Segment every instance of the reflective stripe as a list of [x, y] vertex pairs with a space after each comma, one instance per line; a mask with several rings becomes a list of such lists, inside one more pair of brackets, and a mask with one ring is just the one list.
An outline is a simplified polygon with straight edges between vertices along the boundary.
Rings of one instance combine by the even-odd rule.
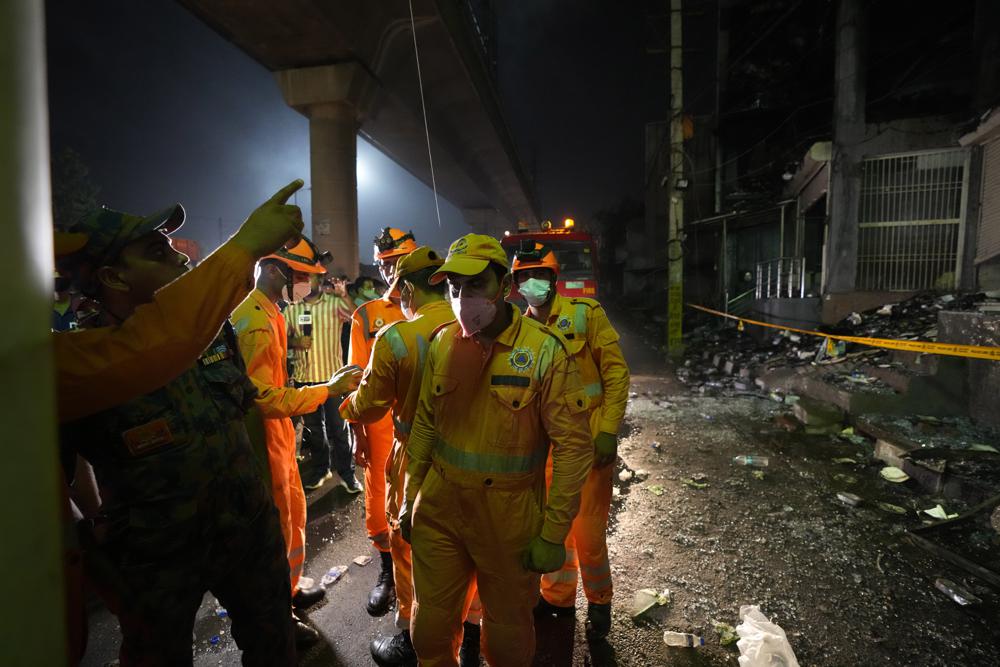
[[574, 317], [575, 330], [577, 334], [585, 334], [587, 329], [586, 325], [587, 321], [587, 313], [588, 307], [584, 304], [577, 304], [575, 308], [575, 319]]
[[555, 572], [543, 574], [542, 579], [546, 584], [575, 583], [577, 580], [577, 573], [575, 569], [570, 570], [562, 570]]
[[396, 360], [400, 360], [406, 357], [408, 353], [406, 345], [398, 331], [396, 331], [395, 326], [386, 330], [384, 336], [388, 341], [391, 349]]
[[480, 453], [463, 451], [452, 446], [439, 438], [436, 443], [435, 452], [443, 460], [456, 468], [481, 473], [519, 473], [530, 472], [540, 467], [545, 462], [548, 452], [546, 448], [539, 448], [531, 454], [523, 456]]
[[424, 367], [427, 352], [429, 344], [424, 338], [423, 336], [418, 334], [416, 337], [416, 343], [418, 355], [418, 362], [417, 369], [421, 371]]
[[409, 435], [412, 426], [394, 417], [393, 418], [393, 422], [395, 427], [398, 432], [404, 435]]
[[538, 358], [536, 363], [535, 376], [540, 384], [547, 373], [555, 355], [557, 345], [559, 344], [554, 336], [546, 336], [546, 338], [539, 347], [538, 352]]
[[586, 384], [584, 388], [587, 397], [595, 397], [603, 395], [603, 388], [600, 382]]

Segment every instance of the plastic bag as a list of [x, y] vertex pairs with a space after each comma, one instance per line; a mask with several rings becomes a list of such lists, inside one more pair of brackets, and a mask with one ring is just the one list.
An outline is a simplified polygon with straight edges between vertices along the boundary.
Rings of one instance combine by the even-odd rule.
[[785, 631], [778, 625], [769, 621], [756, 605], [743, 605], [740, 610], [741, 623], [735, 629], [740, 638], [736, 645], [740, 649], [739, 667], [800, 667], [787, 638]]

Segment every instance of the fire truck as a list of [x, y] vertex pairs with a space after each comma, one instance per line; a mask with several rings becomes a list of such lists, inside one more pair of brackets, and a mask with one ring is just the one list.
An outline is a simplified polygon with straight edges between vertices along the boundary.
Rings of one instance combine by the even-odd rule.
[[[554, 227], [551, 221], [542, 222], [540, 230], [531, 231], [525, 223], [519, 223], [517, 233], [506, 232], [501, 241], [510, 261], [523, 242], [530, 249], [533, 242], [543, 243], [554, 251], [560, 266], [560, 271], [557, 282], [557, 290], [560, 295], [571, 297], [582, 296], [596, 298], [598, 293], [599, 272], [598, 251], [595, 239], [590, 233], [576, 230], [574, 219], [568, 218], [563, 221], [562, 227]], [[511, 298], [521, 300], [515, 285]]]

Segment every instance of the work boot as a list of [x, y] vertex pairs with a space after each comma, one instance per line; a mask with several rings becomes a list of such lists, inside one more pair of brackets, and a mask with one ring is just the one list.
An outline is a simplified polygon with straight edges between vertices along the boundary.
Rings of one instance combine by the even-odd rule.
[[588, 603], [588, 607], [586, 627], [587, 634], [592, 638], [603, 639], [610, 633], [611, 627], [611, 604], [606, 604]]
[[294, 635], [297, 648], [305, 648], [311, 646], [320, 640], [320, 636], [318, 631], [306, 624], [293, 612], [292, 617], [294, 624]]
[[392, 558], [390, 552], [380, 552], [381, 568], [376, 584], [370, 593], [366, 608], [369, 614], [376, 617], [384, 616], [389, 610], [395, 600], [395, 591], [392, 564]]
[[392, 637], [381, 636], [371, 641], [370, 650], [373, 660], [382, 667], [399, 666], [415, 667], [417, 663], [417, 657], [411, 642], [409, 631], [404, 630]]
[[333, 475], [330, 471], [320, 471], [315, 473], [311, 473], [303, 477], [303, 485], [304, 489], [309, 491], [317, 489], [323, 486], [326, 481], [332, 479]]
[[464, 633], [462, 642], [459, 653], [460, 667], [479, 667], [480, 663], [480, 626], [474, 623], [466, 622], [463, 625]]
[[547, 615], [557, 617], [571, 617], [575, 615], [575, 606], [566, 607], [554, 605], [548, 602], [544, 597], [540, 597], [538, 602], [534, 609], [535, 615]]
[[355, 476], [352, 474], [345, 476], [341, 476], [341, 480], [339, 486], [350, 495], [356, 495], [362, 493], [363, 490]]
[[298, 609], [305, 609], [319, 602], [325, 595], [325, 590], [320, 586], [316, 586], [309, 588], [304, 588], [300, 587], [298, 591], [292, 596], [292, 606]]

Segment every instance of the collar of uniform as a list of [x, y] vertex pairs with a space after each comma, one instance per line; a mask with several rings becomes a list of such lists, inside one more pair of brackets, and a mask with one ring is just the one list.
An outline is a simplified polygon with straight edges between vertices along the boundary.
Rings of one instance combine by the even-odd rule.
[[498, 335], [495, 341], [508, 347], [513, 347], [520, 330], [522, 316], [518, 308], [511, 306], [507, 301], [501, 301], [504, 307], [509, 307], [512, 314], [512, 319], [508, 327]]
[[556, 293], [551, 306], [546, 324], [548, 326], [556, 322], [567, 300], [560, 294]]
[[415, 314], [417, 316], [422, 316], [440, 309], [441, 310], [445, 309], [450, 310], [451, 308], [450, 304], [445, 300], [437, 300], [425, 304], [418, 308]]
[[275, 304], [258, 288], [255, 288], [251, 294], [251, 298], [272, 318], [279, 314], [280, 312]]

